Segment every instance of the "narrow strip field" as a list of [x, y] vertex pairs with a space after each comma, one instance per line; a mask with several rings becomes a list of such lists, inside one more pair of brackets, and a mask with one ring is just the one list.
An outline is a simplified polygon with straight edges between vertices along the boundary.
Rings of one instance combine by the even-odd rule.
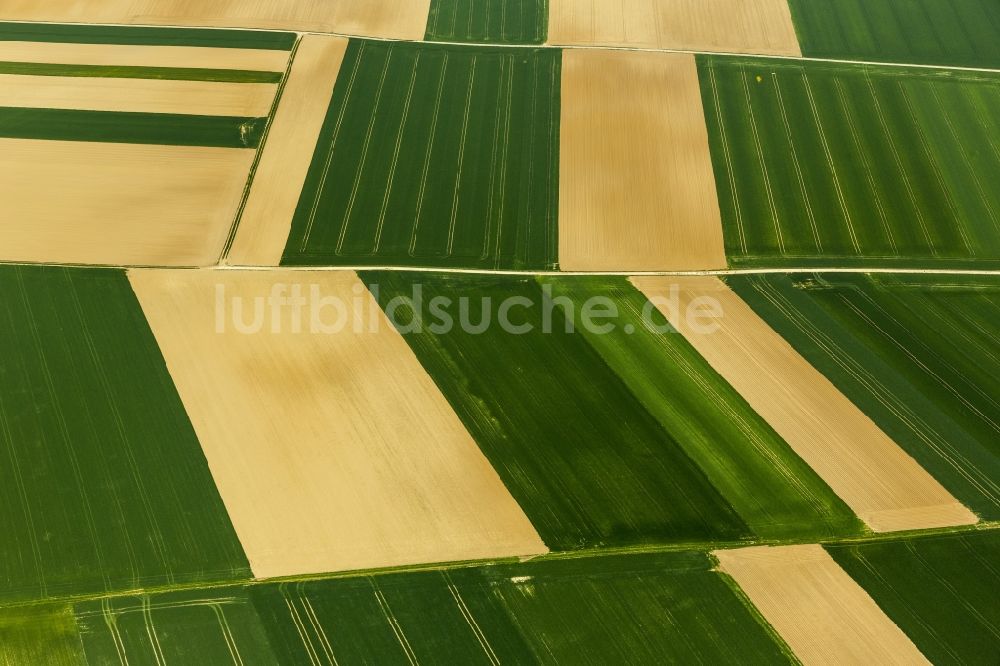
[[[353, 273], [315, 273], [134, 270], [128, 275], [164, 354], [255, 575], [265, 577], [541, 553], [547, 549], [434, 384]], [[316, 292], [309, 314], [290, 308], [289, 297], [303, 300]]]
[[956, 497], [987, 520], [1000, 520], [1000, 362], [996, 353], [996, 323], [1000, 314], [1000, 279], [984, 276], [970, 277], [819, 274], [798, 276], [730, 276], [725, 280], [765, 321], [949, 490]]
[[288, 238], [293, 218], [323, 124], [348, 42], [344, 38], [305, 34], [296, 50], [293, 64], [283, 89], [253, 181], [226, 262], [235, 265], [278, 265]]
[[1000, 190], [991, 186], [990, 174], [1000, 172], [1000, 128], [995, 110], [1000, 107], [1000, 75], [826, 63], [699, 56], [699, 69], [729, 259], [732, 267], [832, 266], [1000, 268]]
[[804, 55], [813, 57], [995, 68], [1000, 68], [1000, 5], [993, 0], [912, 0], [903, 4], [893, 0], [828, 0], [824, 2], [809, 0], [788, 0]]
[[592, 50], [570, 50], [563, 54], [559, 183], [559, 266], [569, 271], [608, 270], [623, 271], [707, 269], [726, 267], [722, 228], [694, 55]]
[[750, 600], [789, 645], [799, 659], [806, 664], [837, 663], [921, 664], [929, 663], [906, 635], [882, 611], [857, 583], [853, 581], [819, 545], [762, 547], [717, 551], [713, 554], [720, 560], [720, 571], [732, 577]]
[[[881, 532], [968, 524], [977, 522], [977, 517], [957, 500], [800, 355], [719, 279], [712, 277], [634, 277], [631, 281], [652, 300], [668, 320], [787, 442], [874, 531]], [[705, 303], [714, 305], [721, 312], [708, 331], [701, 328], [692, 317], [680, 314]], [[679, 303], [677, 308], [668, 307], [672, 297]]]
[[[188, 49], [210, 48], [213, 53], [220, 49], [245, 49], [274, 51], [276, 56], [293, 48], [296, 35], [290, 32], [238, 30], [213, 30], [198, 28], [149, 27], [106, 25], [87, 25], [83, 23], [49, 23], [0, 21], [0, 42], [30, 42], [73, 45], [115, 45], [184, 47], [177, 53], [186, 52], [189, 58], [198, 54]], [[8, 3], [5, 9], [5, 18], [17, 21], [31, 21], [16, 15], [42, 11], [39, 6], [21, 2], [17, 8]], [[59, 12], [69, 10], [70, 0], [57, 0], [45, 6], [50, 11]], [[107, 3], [91, 3], [86, 11], [93, 12], [98, 4]], [[149, 52], [145, 49], [136, 49], [135, 54]], [[82, 12], [84, 8], [74, 7], [75, 11]]]
[[425, 39], [431, 41], [475, 42], [521, 44], [539, 44], [545, 41], [548, 22], [548, 0], [431, 0]]
[[292, 265], [399, 265], [481, 268], [551, 268], [555, 265], [560, 54], [557, 50], [460, 47], [351, 40], [345, 56], [329, 110], [295, 216], [282, 263]]
[[874, 599], [890, 618], [907, 633], [920, 650], [936, 664], [994, 664], [1000, 651], [1000, 609], [996, 606], [1000, 593], [1000, 531], [994, 531], [956, 535], [914, 537], [910, 539], [859, 544], [827, 545], [826, 550]]
[[549, 42], [558, 45], [596, 45], [799, 56], [800, 51], [786, 0], [624, 0], [620, 2], [607, 2], [603, 0], [550, 0]]
[[[289, 54], [283, 50], [259, 48], [228, 48], [201, 46], [145, 45], [33, 41], [6, 41], [2, 40], [4, 28], [0, 22], [0, 62], [4, 63], [4, 67], [19, 63], [57, 63], [65, 66], [78, 65], [126, 68], [156, 68], [201, 69], [209, 62], [212, 68], [220, 70], [266, 72], [279, 73], [285, 70]], [[38, 35], [24, 35], [23, 39], [38, 38]]]
[[250, 577], [247, 562], [211, 477], [199, 444], [149, 329], [124, 275], [117, 271], [39, 267], [0, 267], [0, 348], [18, 351], [0, 358], [0, 518], [6, 536], [0, 543], [0, 597], [6, 601], [109, 592], [146, 587]]

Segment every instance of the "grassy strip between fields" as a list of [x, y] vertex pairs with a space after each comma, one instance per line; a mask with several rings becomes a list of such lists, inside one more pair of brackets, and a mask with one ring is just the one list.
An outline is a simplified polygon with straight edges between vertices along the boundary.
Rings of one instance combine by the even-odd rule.
[[0, 74], [44, 76], [120, 78], [222, 82], [245, 83], [278, 83], [282, 77], [282, 72], [257, 71], [203, 68], [85, 65], [80, 65], [20, 62], [0, 62]]
[[125, 112], [0, 107], [0, 137], [9, 138], [144, 144], [244, 148], [256, 148], [259, 143], [267, 118], [254, 118]]
[[245, 30], [198, 28], [148, 27], [12, 22], [0, 22], [0, 41], [22, 41], [100, 44], [145, 45], [240, 48], [287, 51], [291, 49], [296, 39], [295, 33]]

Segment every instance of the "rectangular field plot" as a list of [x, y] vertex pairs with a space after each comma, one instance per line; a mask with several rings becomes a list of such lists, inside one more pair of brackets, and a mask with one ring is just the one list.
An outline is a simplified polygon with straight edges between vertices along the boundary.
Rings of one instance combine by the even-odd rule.
[[558, 50], [476, 48], [351, 40], [345, 56], [329, 110], [292, 225], [281, 263], [297, 265], [403, 265], [481, 268], [551, 268], [555, 266], [560, 62]]
[[48, 666], [78, 666], [86, 663], [79, 635], [76, 617], [71, 606], [66, 604], [42, 604], [0, 609], [0, 662], [11, 665], [30, 664], [44, 664]]
[[713, 570], [707, 556], [700, 553], [646, 555], [607, 556], [418, 573], [389, 574], [364, 578], [255, 586], [249, 592], [269, 632], [274, 652], [283, 663], [318, 663], [461, 663], [465, 664], [636, 663], [784, 663], [793, 661], [786, 648]]
[[729, 259], [732, 266], [950, 266], [1000, 266], [1000, 189], [992, 186], [991, 175], [1000, 171], [1000, 123], [994, 110], [1000, 103], [1000, 75], [818, 63], [699, 56], [700, 75]]
[[[451, 316], [454, 326], [437, 334], [429, 315], [421, 329], [404, 337], [551, 549], [562, 549], [654, 543], [729, 540], [752, 536], [750, 530], [666, 429], [654, 418], [581, 335], [566, 332], [564, 317], [557, 308], [545, 308], [541, 287], [531, 278], [453, 276], [375, 272], [362, 275], [385, 309], [401, 324], [411, 323], [412, 307], [395, 300], [398, 295], [413, 298], [413, 285], [419, 283], [425, 306], [438, 296], [452, 298]], [[513, 329], [497, 324], [503, 308]], [[466, 325], [462, 325], [461, 299], [467, 299]]]
[[995, 664], [1000, 650], [1000, 609], [997, 604], [1000, 593], [1000, 531], [937, 536], [916, 537], [904, 540], [826, 546], [826, 550], [840, 566], [858, 582], [892, 620], [905, 631], [926, 657], [936, 664]]
[[[825, 537], [864, 532], [864, 527], [856, 516], [766, 422], [655, 309], [647, 305], [646, 297], [622, 277], [552, 277], [541, 279], [542, 285], [551, 289], [553, 298], [569, 298], [577, 334], [583, 337], [699, 467], [758, 537], [768, 539], [789, 538], [818, 540]], [[591, 299], [610, 299], [619, 315], [611, 332], [598, 332], [584, 325], [583, 306]]]
[[522, 44], [539, 44], [545, 41], [548, 22], [548, 0], [431, 0], [425, 40], [432, 41], [474, 42]]
[[1000, 68], [1000, 5], [994, 0], [914, 0], [904, 3], [893, 0], [829, 0], [821, 3], [810, 0], [788, 0], [804, 55], [813, 57], [993, 68]]
[[0, 517], [6, 536], [0, 543], [0, 598], [32, 599], [250, 576], [247, 562], [211, 477], [204, 456], [151, 333], [124, 275], [116, 271], [30, 267], [0, 267], [0, 348], [8, 350], [0, 359], [0, 444], [4, 463], [0, 468]]
[[775, 330], [956, 497], [986, 520], [1000, 520], [1000, 364], [996, 352], [996, 323], [1000, 317], [1000, 280], [994, 277], [901, 276], [820, 274], [799, 277], [773, 276], [730, 276], [726, 283]]

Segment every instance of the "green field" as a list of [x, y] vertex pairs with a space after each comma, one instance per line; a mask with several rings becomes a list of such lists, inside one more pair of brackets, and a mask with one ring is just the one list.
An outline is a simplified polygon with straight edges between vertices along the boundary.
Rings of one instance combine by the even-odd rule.
[[923, 654], [935, 664], [996, 664], [1000, 649], [1000, 551], [1000, 531], [995, 531], [958, 535], [916, 537], [905, 540], [877, 542], [855, 545], [832, 545], [826, 547], [831, 556], [868, 592], [885, 612], [913, 641]]
[[1000, 359], [996, 352], [996, 324], [1000, 317], [1000, 278], [990, 277], [861, 275], [822, 274], [798, 276], [729, 276], [726, 282], [770, 325], [944, 485], [950, 492], [985, 519], [1000, 520]]
[[295, 44], [296, 34], [291, 32], [193, 28], [112, 26], [69, 24], [6, 22], [0, 20], [0, 41], [54, 42], [102, 44], [178, 46], [261, 49], [290, 51]]
[[788, 0], [803, 55], [813, 57], [995, 68], [1000, 68], [1000, 5], [994, 0], [910, 0], [903, 2], [895, 0]]
[[432, 0], [425, 39], [431, 41], [477, 42], [519, 44], [541, 44], [546, 40], [548, 21], [548, 0]]
[[[751, 537], [749, 529], [675, 440], [647, 410], [581, 335], [566, 333], [561, 312], [551, 311], [551, 333], [547, 334], [541, 287], [531, 278], [388, 273], [363, 273], [365, 283], [378, 285], [377, 298], [385, 309], [398, 296], [409, 296], [414, 283], [422, 284], [425, 312], [437, 295], [456, 299], [449, 313], [458, 318], [460, 297], [471, 298], [468, 320], [473, 326], [483, 323], [481, 297], [491, 298], [487, 314], [495, 323], [504, 298], [517, 296], [534, 305], [530, 308], [514, 307], [509, 320], [516, 326], [531, 324], [533, 331], [522, 335], [508, 333], [495, 324], [478, 334], [457, 325], [448, 333], [435, 335], [429, 312], [422, 333], [405, 335], [408, 342], [549, 547], [560, 550], [591, 547], [673, 542], [703, 542]], [[408, 307], [390, 308], [402, 322]]]
[[560, 57], [559, 50], [448, 46], [352, 40], [342, 65], [330, 107], [292, 224], [282, 263], [294, 265], [402, 265], [481, 268], [554, 268], [556, 260], [556, 230]]
[[54, 604], [0, 609], [0, 663], [12, 666], [42, 664], [46, 666], [74, 666], [85, 662], [76, 619], [71, 606], [66, 604]]
[[1000, 267], [1000, 190], [992, 185], [991, 175], [1000, 171], [1000, 121], [992, 111], [1000, 102], [1000, 75], [735, 57], [699, 56], [699, 71], [728, 254], [732, 266], [869, 266]]
[[171, 80], [203, 81], [245, 83], [279, 83], [283, 75], [279, 72], [201, 68], [94, 65], [78, 64], [70, 65], [62, 64], [0, 61], [0, 74], [7, 74], [41, 76], [62, 76]]
[[5, 535], [0, 544], [0, 598], [33, 599], [211, 580], [250, 577], [248, 564], [210, 474], [200, 446], [140, 308], [122, 271], [9, 266], [0, 268], [0, 349], [17, 351], [0, 356], [0, 519]]
[[[701, 469], [757, 536], [766, 539], [796, 538], [814, 540], [865, 531], [861, 521], [744, 400], [654, 308], [646, 309], [647, 299], [624, 278], [600, 277], [552, 277], [539, 280], [552, 290], [553, 296], [570, 298], [577, 331]], [[620, 316], [613, 331], [603, 334], [582, 326], [582, 304], [594, 297], [610, 299]], [[652, 330], [648, 324], [654, 325], [665, 333]]]

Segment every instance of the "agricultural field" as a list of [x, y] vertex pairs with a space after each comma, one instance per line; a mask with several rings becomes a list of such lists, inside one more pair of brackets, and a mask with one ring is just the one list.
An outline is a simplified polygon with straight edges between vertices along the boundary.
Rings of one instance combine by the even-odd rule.
[[750, 307], [894, 440], [960, 500], [987, 521], [1000, 519], [1000, 452], [998, 448], [1000, 373], [995, 346], [995, 332], [1000, 302], [1000, 280], [993, 276], [849, 275], [792, 275], [728, 276], [727, 283]]
[[0, 358], [0, 437], [4, 462], [0, 472], [0, 519], [8, 536], [0, 543], [0, 599], [7, 601], [107, 592], [149, 586], [250, 577], [248, 564], [210, 474], [205, 458], [145, 319], [124, 275], [117, 271], [44, 267], [0, 267], [0, 347], [18, 352]]
[[1000, 609], [997, 604], [1000, 593], [1000, 573], [996, 567], [1000, 557], [1000, 532], [996, 530], [952, 535], [924, 536], [907, 539], [854, 544], [826, 545], [826, 550], [866, 591], [892, 620], [906, 632], [923, 654], [935, 664], [993, 664], [1000, 649]]
[[1000, 267], [1000, 191], [990, 185], [989, 175], [1000, 169], [999, 126], [990, 110], [1000, 104], [1000, 74], [709, 56], [699, 56], [699, 70], [730, 266], [905, 267]]
[[548, 23], [548, 0], [431, 0], [426, 32], [424, 39], [428, 41], [473, 42], [508, 44], [542, 44], [545, 40]]
[[993, 0], [954, 0], [947, 2], [932, 0], [912, 0], [904, 4], [890, 0], [836, 0], [821, 2], [810, 0], [788, 0], [803, 54], [810, 57], [992, 68], [1000, 68], [1000, 6]]
[[551, 268], [555, 266], [560, 62], [558, 50], [426, 45], [352, 40], [347, 49], [324, 126], [293, 221], [281, 264], [290, 265], [399, 265], [479, 268]]

